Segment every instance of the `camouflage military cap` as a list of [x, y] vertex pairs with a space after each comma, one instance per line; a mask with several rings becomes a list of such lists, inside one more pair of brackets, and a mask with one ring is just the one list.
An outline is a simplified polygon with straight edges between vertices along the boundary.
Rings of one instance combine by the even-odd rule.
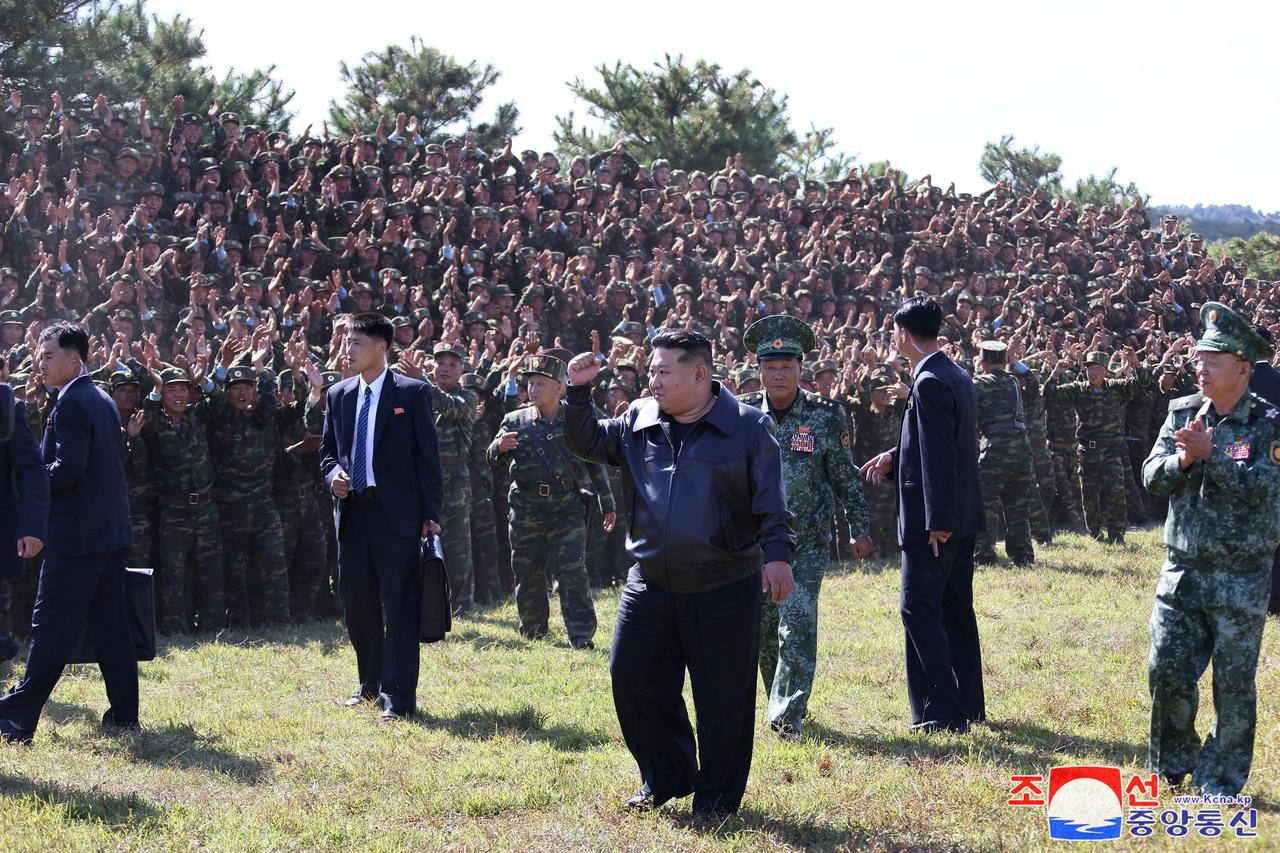
[[160, 374], [161, 386], [183, 383], [192, 384], [190, 378], [184, 370], [176, 368], [166, 368]]
[[1087, 353], [1084, 362], [1086, 365], [1097, 364], [1108, 368], [1109, 362], [1107, 354], [1097, 350]]
[[343, 380], [343, 378], [341, 373], [337, 371], [323, 371], [321, 375], [322, 388], [327, 388]]
[[1002, 364], [1006, 362], [1007, 357], [1008, 345], [1003, 342], [995, 340], [988, 340], [982, 342], [979, 347], [981, 351], [983, 363], [990, 364]]
[[813, 372], [815, 377], [819, 376], [825, 373], [838, 373], [838, 367], [834, 361], [829, 359], [825, 359], [816, 361], [813, 366]]
[[468, 373], [463, 375], [460, 381], [461, 386], [465, 389], [479, 391], [484, 389], [484, 380], [479, 374], [473, 373]]
[[289, 391], [293, 389], [295, 384], [294, 375], [292, 369], [284, 369], [278, 373], [276, 379], [278, 388], [283, 391]]
[[108, 388], [113, 391], [118, 388], [125, 385], [132, 384], [136, 386], [140, 384], [139, 380], [136, 375], [130, 371], [124, 370], [117, 370], [112, 373], [108, 380]]
[[247, 382], [251, 383], [255, 382], [257, 378], [254, 368], [247, 366], [234, 366], [228, 369], [227, 374], [226, 385], [229, 386], [238, 382]]
[[567, 378], [567, 364], [559, 358], [543, 353], [526, 357], [524, 366], [521, 373], [526, 376], [535, 374], [546, 376], [558, 382], [564, 382]]
[[459, 344], [446, 341], [440, 341], [434, 345], [432, 352], [433, 356], [446, 355], [451, 355], [455, 357], [460, 361], [466, 362], [467, 354], [464, 348]]
[[1271, 359], [1273, 348], [1241, 317], [1225, 305], [1217, 302], [1206, 302], [1199, 311], [1205, 330], [1194, 348], [1198, 351], [1212, 351], [1228, 353], [1252, 363]]
[[391, 318], [391, 324], [393, 328], [412, 327], [412, 322], [408, 317], [401, 315]]
[[756, 321], [747, 329], [744, 339], [744, 344], [748, 350], [753, 351], [759, 359], [789, 357], [802, 359], [806, 352], [816, 347], [816, 339], [811, 329], [802, 321], [795, 317], [784, 315], [772, 315]]
[[738, 371], [737, 376], [737, 380], [739, 384], [760, 379], [759, 371], [753, 367], [746, 367]]

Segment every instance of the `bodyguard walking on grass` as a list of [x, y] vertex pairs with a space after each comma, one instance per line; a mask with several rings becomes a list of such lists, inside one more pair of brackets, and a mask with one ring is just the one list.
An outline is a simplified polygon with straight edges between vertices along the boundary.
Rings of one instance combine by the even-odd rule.
[[41, 333], [39, 368], [47, 387], [59, 392], [43, 433], [42, 451], [50, 489], [48, 539], [39, 576], [27, 664], [23, 679], [0, 699], [0, 739], [27, 742], [33, 737], [40, 715], [87, 623], [111, 704], [103, 718], [103, 725], [127, 728], [138, 727], [138, 685], [136, 649], [126, 623], [126, 549], [133, 543], [120, 420], [113, 400], [94, 385], [84, 367], [89, 348], [89, 336], [81, 326], [55, 323]]
[[[1170, 784], [1179, 784], [1191, 773], [1193, 785], [1205, 795], [1234, 796], [1240, 792], [1250, 773], [1256, 725], [1255, 675], [1269, 599], [1273, 556], [1280, 539], [1280, 410], [1248, 391], [1253, 363], [1271, 358], [1272, 348], [1233, 310], [1211, 301], [1200, 309], [1204, 332], [1196, 347], [1198, 393], [1170, 402], [1168, 417], [1143, 467], [1144, 484], [1152, 494], [1169, 496], [1169, 510], [1164, 530], [1168, 556], [1159, 577], [1150, 625], [1149, 682], [1152, 700], [1149, 758], [1151, 768]], [[1198, 681], [1212, 660], [1215, 720], [1202, 746], [1195, 727], [1199, 698]]]
[[[650, 373], [651, 396], [636, 401], [619, 417], [598, 420], [591, 402], [591, 383], [601, 367], [598, 354], [584, 352], [570, 361], [566, 433], [568, 447], [584, 459], [621, 467], [630, 521], [626, 547], [634, 560], [618, 605], [611, 657], [613, 698], [624, 738], [639, 768], [643, 786], [625, 807], [644, 811], [692, 793], [694, 815], [711, 819], [738, 810], [745, 789], [752, 755], [762, 590], [780, 603], [793, 589], [790, 561], [795, 539], [785, 497], [779, 449], [766, 414], [739, 401], [711, 377], [711, 342], [695, 330], [665, 330], [654, 337]], [[688, 669], [698, 726], [697, 743], [681, 694]]]
[[440, 533], [443, 476], [428, 385], [389, 371], [386, 357], [392, 341], [392, 325], [382, 314], [359, 314], [352, 323], [348, 334], [349, 356], [357, 375], [337, 383], [328, 390], [323, 432], [321, 468], [334, 496], [338, 546], [338, 588], [348, 632], [357, 660], [359, 688], [346, 705], [378, 701], [385, 721], [411, 715], [416, 709], [416, 689], [419, 672], [419, 623], [423, 580], [419, 568], [420, 538]]

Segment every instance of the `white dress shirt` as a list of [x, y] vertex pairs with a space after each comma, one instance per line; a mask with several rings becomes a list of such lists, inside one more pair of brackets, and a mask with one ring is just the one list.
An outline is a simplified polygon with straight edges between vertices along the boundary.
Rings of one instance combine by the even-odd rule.
[[[370, 389], [371, 393], [365, 439], [366, 488], [376, 486], [373, 462], [373, 438], [375, 434], [376, 419], [381, 391], [387, 376], [387, 371], [385, 367], [381, 374], [371, 383], [366, 382], [362, 376], [358, 383], [358, 396], [356, 404], [356, 415], [355, 428], [359, 429], [359, 416], [365, 400], [366, 389]], [[355, 436], [353, 436], [353, 456], [355, 445]]]

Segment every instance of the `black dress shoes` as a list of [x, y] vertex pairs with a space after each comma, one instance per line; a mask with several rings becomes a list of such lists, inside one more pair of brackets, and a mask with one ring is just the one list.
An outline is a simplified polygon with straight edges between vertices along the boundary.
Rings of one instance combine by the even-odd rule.
[[595, 645], [592, 639], [581, 637], [570, 638], [570, 644], [573, 649], [578, 650], [595, 650]]
[[412, 712], [402, 712], [387, 708], [381, 712], [381, 721], [385, 723], [397, 722], [406, 719], [412, 715]]
[[122, 731], [140, 731], [140, 723], [136, 718], [130, 719], [125, 719], [120, 717], [112, 710], [108, 709], [104, 714], [102, 718], [102, 726], [106, 729]]
[[652, 811], [658, 807], [651, 793], [641, 790], [623, 803], [623, 810], [640, 813]]
[[959, 719], [961, 720], [940, 720], [926, 721], [912, 725], [911, 730], [915, 732], [923, 732], [927, 733], [945, 731], [945, 732], [962, 733], [969, 731], [970, 726], [967, 720]]
[[33, 732], [28, 732], [20, 729], [15, 726], [12, 721], [6, 718], [0, 718], [0, 741], [7, 743], [20, 744], [30, 744], [33, 739]]

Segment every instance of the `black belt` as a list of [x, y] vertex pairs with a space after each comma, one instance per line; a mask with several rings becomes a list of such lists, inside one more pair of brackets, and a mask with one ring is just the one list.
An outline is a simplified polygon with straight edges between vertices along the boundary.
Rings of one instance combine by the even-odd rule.
[[1117, 446], [1123, 439], [1109, 439], [1087, 440], [1080, 440], [1080, 441], [1080, 449], [1089, 450], [1104, 449]]
[[277, 489], [277, 493], [282, 497], [296, 498], [300, 500], [304, 499], [316, 488], [314, 484], [304, 484], [306, 485], [283, 486]]
[[515, 484], [519, 490], [536, 494], [541, 497], [563, 496], [577, 492], [577, 487], [571, 484], [567, 486], [559, 483], [539, 483], [517, 480]]
[[353, 490], [349, 490], [346, 498], [342, 499], [348, 502], [357, 502], [372, 501], [376, 499], [376, 486], [370, 486], [358, 493]]
[[191, 506], [197, 506], [213, 500], [211, 487], [206, 487], [200, 491], [186, 492], [182, 492], [174, 491], [166, 493], [166, 497], [171, 500]]
[[1025, 431], [1025, 423], [1014, 420], [1009, 420], [990, 424], [982, 427], [982, 431], [986, 433], [1008, 431], [1016, 430], [1021, 431]]

